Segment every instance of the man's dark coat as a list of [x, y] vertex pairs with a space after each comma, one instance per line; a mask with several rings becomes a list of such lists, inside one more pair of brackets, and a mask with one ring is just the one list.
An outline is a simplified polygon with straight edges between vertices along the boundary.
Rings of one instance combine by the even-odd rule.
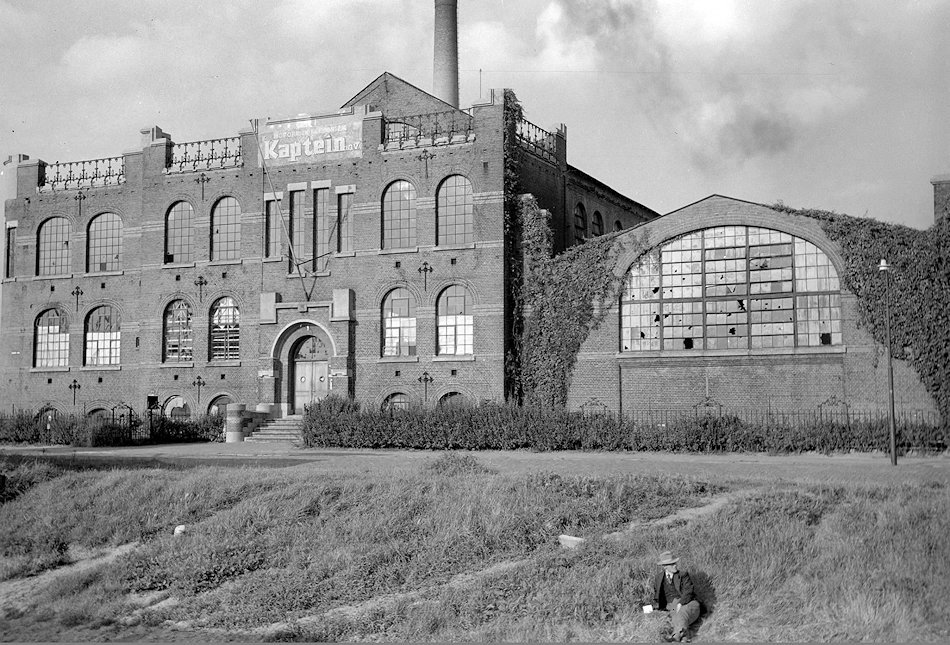
[[[673, 587], [677, 591], [680, 604], [685, 605], [695, 599], [693, 584], [687, 571], [678, 571], [673, 574], [672, 581]], [[654, 583], [654, 598], [653, 605], [655, 609], [669, 609], [671, 612], [676, 607], [671, 607], [667, 608], [667, 601], [677, 597], [665, 598], [664, 587], [665, 571], [661, 571], [655, 576]]]

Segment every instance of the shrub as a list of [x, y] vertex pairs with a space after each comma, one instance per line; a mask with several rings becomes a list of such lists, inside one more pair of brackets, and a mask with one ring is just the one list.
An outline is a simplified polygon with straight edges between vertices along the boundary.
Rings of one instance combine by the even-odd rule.
[[[591, 415], [552, 407], [488, 404], [464, 408], [431, 408], [413, 407], [403, 410], [361, 410], [357, 403], [333, 396], [306, 408], [302, 438], [306, 447], [328, 447], [470, 450], [494, 449], [680, 451], [703, 452], [767, 452], [772, 453], [888, 450], [887, 419], [871, 417], [831, 418], [806, 413], [784, 414], [763, 413], [747, 417], [731, 414], [710, 414], [675, 412], [620, 419], [606, 414]], [[931, 452], [947, 450], [946, 429], [918, 423], [899, 423], [899, 444], [902, 449], [915, 448]]]
[[224, 441], [224, 417], [220, 415], [211, 415], [193, 419], [179, 420], [161, 416], [153, 417], [151, 421], [150, 438], [152, 443], [180, 443], [189, 442]]

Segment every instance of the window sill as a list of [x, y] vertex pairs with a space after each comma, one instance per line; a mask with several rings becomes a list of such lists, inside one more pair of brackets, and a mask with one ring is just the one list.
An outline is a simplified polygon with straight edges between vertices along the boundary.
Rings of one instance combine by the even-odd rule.
[[65, 274], [45, 275], [32, 277], [33, 281], [47, 280], [58, 279], [67, 279], [72, 278], [74, 274], [70, 273]]
[[441, 355], [433, 357], [433, 362], [475, 362], [475, 354], [465, 354], [463, 355]]
[[450, 245], [440, 245], [433, 247], [433, 251], [453, 251], [473, 249], [476, 248], [476, 244], [474, 242], [470, 243]]
[[208, 266], [238, 265], [243, 264], [243, 259], [239, 258], [237, 259], [219, 260], [215, 260], [209, 261]]
[[49, 366], [47, 367], [34, 367], [30, 369], [30, 373], [53, 372], [66, 372], [70, 371], [70, 366]]
[[197, 265], [195, 262], [191, 262], [187, 263], [167, 263], [162, 265], [162, 269], [170, 269], [193, 268]]
[[355, 257], [357, 252], [353, 251], [343, 251], [339, 252], [335, 252], [332, 257]]
[[106, 365], [96, 366], [94, 365], [90, 366], [81, 366], [79, 371], [117, 371], [121, 370], [121, 365]]
[[419, 251], [418, 245], [411, 247], [396, 248], [386, 249], [381, 249], [376, 252], [380, 255], [400, 254], [407, 253], [418, 253]]
[[124, 275], [124, 270], [119, 270], [115, 271], [111, 271], [89, 272], [85, 273], [83, 277], [91, 277], [114, 276], [120, 276]]
[[163, 361], [159, 366], [162, 368], [193, 368], [195, 364], [194, 361], [171, 362], [167, 362]]
[[285, 256], [279, 255], [281, 256], [275, 256], [263, 258], [262, 261], [264, 263], [274, 263], [285, 262], [286, 260]]
[[212, 359], [208, 364], [209, 367], [241, 367], [241, 360], [218, 360]]
[[418, 356], [389, 356], [387, 357], [380, 357], [377, 359], [377, 363], [417, 363], [419, 360]]
[[627, 351], [616, 353], [615, 358], [624, 360], [643, 358], [663, 358], [752, 357], [794, 356], [843, 354], [847, 351], [845, 345], [784, 348], [730, 349], [665, 350]]

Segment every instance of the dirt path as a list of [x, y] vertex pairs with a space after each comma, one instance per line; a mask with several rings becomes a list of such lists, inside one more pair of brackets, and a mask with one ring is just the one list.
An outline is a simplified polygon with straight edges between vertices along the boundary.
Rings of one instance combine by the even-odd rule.
[[105, 548], [92, 551], [71, 547], [67, 555], [74, 561], [69, 564], [45, 571], [37, 575], [0, 582], [0, 610], [24, 611], [31, 607], [36, 596], [53, 582], [67, 575], [89, 570], [110, 563], [120, 556], [137, 548], [139, 544], [136, 542], [112, 548]]

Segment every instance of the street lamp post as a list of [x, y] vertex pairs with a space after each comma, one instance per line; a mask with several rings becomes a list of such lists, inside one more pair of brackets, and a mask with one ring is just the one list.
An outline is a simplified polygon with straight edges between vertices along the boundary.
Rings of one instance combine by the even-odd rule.
[[891, 344], [890, 327], [890, 313], [889, 280], [887, 273], [892, 272], [892, 268], [883, 257], [878, 266], [878, 271], [884, 273], [884, 283], [885, 291], [884, 295], [885, 315], [885, 337], [887, 356], [888, 398], [888, 413], [890, 456], [892, 465], [897, 465], [896, 440], [895, 409]]

